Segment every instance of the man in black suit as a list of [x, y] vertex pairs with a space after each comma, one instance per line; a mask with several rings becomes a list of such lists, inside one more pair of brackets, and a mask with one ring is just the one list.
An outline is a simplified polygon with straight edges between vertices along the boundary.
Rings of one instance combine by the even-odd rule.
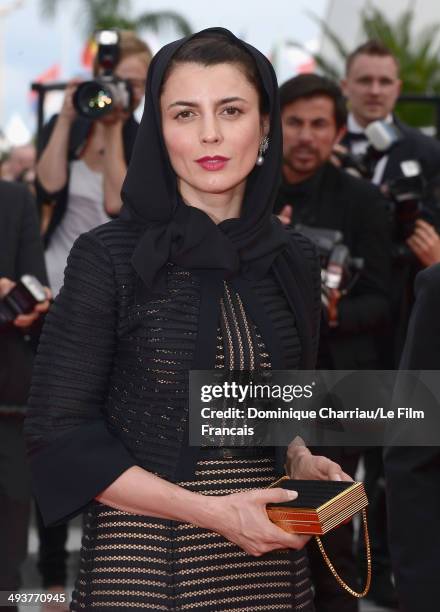
[[[322, 369], [374, 369], [378, 367], [377, 339], [388, 320], [389, 314], [388, 286], [391, 256], [388, 218], [386, 204], [379, 190], [366, 181], [351, 176], [329, 161], [334, 146], [344, 132], [346, 115], [344, 99], [338, 87], [328, 79], [312, 74], [304, 74], [289, 80], [280, 87], [284, 158], [283, 179], [275, 209], [283, 222], [337, 230], [343, 232], [343, 242], [349, 248], [351, 256], [364, 259], [364, 268], [358, 280], [346, 295], [337, 289], [331, 289], [322, 329], [318, 361], [318, 367]], [[323, 563], [318, 550], [311, 548], [310, 555], [316, 590], [316, 608], [318, 612], [351, 612], [358, 609], [357, 600], [343, 591]], [[349, 583], [356, 585], [356, 566], [352, 551], [352, 525], [345, 525], [323, 538], [330, 557]], [[354, 476], [359, 454], [356, 449], [326, 448], [325, 454], [332, 452], [331, 458], [343, 466], [344, 471]]]
[[[350, 110], [347, 122], [348, 131], [341, 142], [354, 154], [363, 155], [369, 145], [363, 130], [374, 121], [382, 120], [396, 126], [402, 137], [393, 146], [387, 154], [377, 159], [371, 180], [387, 193], [391, 182], [403, 176], [403, 166], [413, 159], [420, 164], [427, 186], [422, 202], [423, 210], [406, 240], [406, 245], [396, 238], [393, 251], [398, 254], [406, 251], [406, 256], [393, 257], [391, 292], [393, 324], [383, 342], [381, 351], [384, 368], [398, 367], [414, 299], [413, 292], [414, 278], [421, 269], [440, 261], [440, 210], [435, 191], [440, 171], [440, 142], [401, 122], [394, 115], [394, 108], [401, 90], [398, 62], [389, 49], [380, 42], [372, 40], [361, 45], [351, 53], [347, 60], [345, 77], [341, 83]], [[370, 448], [365, 454], [366, 485], [370, 498], [370, 518], [373, 548], [377, 566], [382, 565], [382, 577], [377, 579], [371, 593], [378, 603], [388, 603], [392, 589], [387, 578], [390, 567], [390, 558], [386, 540], [387, 527], [386, 514], [385, 482], [381, 449]]]
[[[27, 551], [27, 534], [30, 503], [30, 489], [25, 447], [22, 432], [23, 419], [30, 382], [34, 349], [32, 343], [36, 321], [48, 309], [49, 301], [36, 306], [32, 313], [17, 316], [11, 324], [2, 327], [0, 334], [0, 562], [0, 591], [18, 590], [19, 586], [19, 571]], [[4, 297], [24, 274], [34, 275], [42, 284], [47, 284], [42, 243], [40, 237], [35, 204], [28, 189], [23, 185], [0, 181], [0, 299]]]
[[400, 121], [394, 115], [394, 108], [401, 92], [402, 82], [399, 77], [399, 66], [397, 60], [389, 49], [381, 42], [370, 40], [358, 47], [347, 57], [345, 78], [341, 82], [343, 92], [347, 99], [349, 110], [347, 121], [347, 132], [341, 142], [347, 145], [354, 154], [364, 154], [368, 144], [364, 129], [374, 121], [381, 120], [396, 126], [402, 137], [376, 166], [372, 179], [375, 184], [382, 185], [402, 175], [401, 162], [409, 160], [418, 160], [422, 167], [425, 178], [429, 180], [439, 174], [440, 162], [440, 142], [423, 134], [420, 130], [414, 129]]
[[[398, 365], [404, 341], [412, 303], [412, 288], [415, 275], [421, 268], [440, 262], [440, 236], [437, 230], [440, 222], [440, 209], [435, 193], [435, 186], [440, 176], [440, 142], [401, 122], [393, 114], [394, 108], [400, 93], [401, 85], [398, 62], [389, 49], [378, 41], [368, 41], [353, 51], [348, 57], [346, 67], [346, 75], [342, 82], [342, 87], [350, 110], [347, 120], [347, 132], [340, 142], [356, 155], [363, 155], [369, 145], [364, 129], [374, 121], [381, 120], [396, 126], [401, 136], [386, 155], [378, 158], [373, 171], [372, 182], [386, 192], [391, 182], [404, 176], [403, 172], [404, 164], [411, 161], [418, 161], [427, 184], [422, 213], [406, 243], [413, 256], [405, 262], [396, 261], [393, 267], [393, 291], [394, 313], [398, 323], [395, 330], [394, 347], [394, 354], [387, 365], [391, 367]], [[405, 293], [409, 297], [403, 300]]]
[[280, 97], [282, 113], [284, 155], [283, 180], [274, 210], [285, 223], [300, 224], [342, 231], [344, 244], [349, 248], [351, 256], [364, 259], [364, 268], [358, 281], [346, 296], [334, 289], [326, 313], [329, 326], [321, 341], [320, 360], [333, 369], [361, 369], [376, 367], [378, 358], [374, 335], [388, 322], [389, 312], [388, 290], [390, 266], [390, 243], [386, 204], [379, 190], [366, 181], [352, 177], [329, 161], [334, 145], [344, 132], [345, 120], [344, 102], [339, 88], [329, 80], [317, 75], [305, 74], [289, 80], [280, 87]]
[[[440, 532], [438, 526], [440, 511], [440, 447], [397, 447], [386, 449], [384, 454], [389, 510], [390, 546], [398, 593], [401, 612], [418, 612], [438, 609], [438, 578], [440, 574]], [[416, 299], [411, 318], [406, 342], [400, 366], [402, 370], [440, 370], [440, 263], [419, 273], [416, 280]]]

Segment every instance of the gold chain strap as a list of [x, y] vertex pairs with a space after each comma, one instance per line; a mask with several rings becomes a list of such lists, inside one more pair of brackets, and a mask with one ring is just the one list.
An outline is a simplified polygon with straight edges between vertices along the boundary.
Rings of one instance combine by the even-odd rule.
[[371, 553], [366, 510], [362, 509], [362, 515], [367, 562], [367, 575], [365, 587], [361, 592], [356, 592], [344, 582], [335, 569], [328, 556], [325, 550], [320, 537], [319, 536], [315, 536], [320, 551], [329, 569], [341, 587], [353, 596], [359, 598], [363, 598], [368, 592], [370, 587], [372, 570]]

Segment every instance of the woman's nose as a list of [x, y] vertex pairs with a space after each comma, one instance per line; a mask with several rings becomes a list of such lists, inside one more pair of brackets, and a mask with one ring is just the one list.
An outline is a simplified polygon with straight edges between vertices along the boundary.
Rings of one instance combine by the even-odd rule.
[[212, 143], [221, 142], [222, 138], [221, 130], [217, 120], [213, 117], [206, 117], [202, 122], [201, 133], [200, 135], [202, 142], [208, 143]]

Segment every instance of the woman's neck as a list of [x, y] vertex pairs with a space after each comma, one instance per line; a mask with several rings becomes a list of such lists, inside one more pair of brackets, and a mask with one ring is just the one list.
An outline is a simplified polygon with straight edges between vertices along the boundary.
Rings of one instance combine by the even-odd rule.
[[217, 224], [227, 219], [236, 218], [240, 217], [245, 188], [245, 181], [227, 192], [217, 193], [209, 193], [196, 190], [187, 184], [179, 182], [178, 187], [183, 200], [187, 204], [203, 211]]

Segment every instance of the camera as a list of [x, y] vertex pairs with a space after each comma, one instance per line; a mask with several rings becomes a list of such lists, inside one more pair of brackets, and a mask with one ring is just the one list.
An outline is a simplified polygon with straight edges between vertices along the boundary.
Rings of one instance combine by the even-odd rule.
[[336, 151], [334, 153], [340, 161], [342, 167], [350, 173], [356, 176], [371, 180], [373, 177], [376, 166], [379, 160], [387, 154], [397, 142], [401, 141], [402, 135], [396, 126], [388, 122], [381, 120], [371, 122], [365, 129], [366, 143], [365, 152], [361, 155], [354, 155], [353, 153]]
[[[400, 163], [400, 175], [384, 184], [383, 192], [389, 203], [389, 208], [393, 232], [393, 256], [395, 260], [405, 260], [412, 257], [410, 249], [406, 246], [405, 241], [413, 233], [416, 221], [421, 215], [423, 208], [423, 201], [426, 195], [426, 181], [420, 164], [417, 160], [409, 159]], [[365, 130], [365, 135], [367, 139], [366, 149], [363, 155], [354, 155], [349, 152], [345, 153], [335, 152], [342, 165], [348, 172], [369, 180], [373, 178], [376, 166], [379, 160], [388, 154], [393, 147], [402, 139], [402, 134], [394, 124], [381, 120], [369, 123]]]
[[130, 83], [123, 79], [119, 78], [113, 73], [120, 57], [119, 36], [117, 30], [100, 30], [94, 35], [98, 44], [97, 59], [99, 65], [102, 70], [102, 74], [94, 80], [86, 81], [78, 86], [73, 97], [73, 104], [78, 113], [82, 116], [92, 120], [99, 119], [112, 112], [116, 107], [126, 111], [131, 111], [133, 95]]
[[321, 269], [322, 298], [325, 305], [328, 290], [332, 289], [336, 289], [345, 295], [351, 290], [358, 279], [364, 266], [364, 262], [362, 258], [353, 258], [350, 253], [349, 249], [343, 242], [343, 235], [341, 231], [296, 224], [294, 228], [307, 237], [314, 243], [317, 248], [320, 259]]
[[413, 233], [415, 225], [415, 221], [419, 218], [423, 208], [422, 203], [426, 188], [426, 182], [424, 178], [420, 164], [417, 160], [407, 160], [400, 163], [401, 176], [387, 183], [387, 188], [394, 220], [395, 230], [395, 238], [397, 242], [403, 242]]
[[23, 275], [19, 281], [14, 287], [0, 302], [0, 328], [8, 327], [14, 321], [17, 316], [30, 313], [38, 303], [44, 302], [47, 298], [44, 288], [36, 277], [29, 275]]

